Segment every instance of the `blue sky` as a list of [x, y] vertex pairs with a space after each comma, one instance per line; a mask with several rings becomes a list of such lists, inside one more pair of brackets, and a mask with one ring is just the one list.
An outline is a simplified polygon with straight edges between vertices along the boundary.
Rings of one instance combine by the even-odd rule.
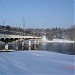
[[23, 29], [23, 16], [25, 19], [25, 27], [28, 28], [34, 28], [32, 27], [37, 28], [46, 28], [59, 27], [66, 28], [70, 27], [70, 25], [74, 24], [74, 16], [75, 18], [74, 13], [74, 8], [75, 10], [74, 5], [74, 0], [0, 0], [0, 24], [2, 24], [2, 22], [5, 18], [6, 19], [5, 21], [5, 25], [9, 25], [18, 27], [22, 27]]

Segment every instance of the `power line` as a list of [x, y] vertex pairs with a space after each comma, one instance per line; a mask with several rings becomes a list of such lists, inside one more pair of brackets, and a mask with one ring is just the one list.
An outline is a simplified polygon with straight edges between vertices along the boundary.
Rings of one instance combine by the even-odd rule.
[[21, 16], [19, 16], [13, 12], [1, 3], [0, 2], [0, 6], [8, 11], [8, 12], [17, 17], [23, 18], [23, 26], [25, 32], [25, 19]]
[[8, 12], [17, 17], [21, 17], [19, 16], [13, 12], [1, 3], [0, 2], [0, 6], [8, 11]]

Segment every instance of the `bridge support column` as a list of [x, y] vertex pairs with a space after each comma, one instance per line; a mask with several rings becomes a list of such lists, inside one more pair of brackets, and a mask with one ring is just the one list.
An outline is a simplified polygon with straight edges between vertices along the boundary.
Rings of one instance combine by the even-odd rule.
[[35, 40], [34, 38], [34, 44], [38, 43], [37, 42], [36, 38]]
[[18, 50], [18, 40], [16, 40], [15, 43], [15, 49]]
[[31, 40], [28, 40], [28, 45], [30, 51], [31, 49]]
[[5, 50], [8, 50], [8, 43], [5, 43]]
[[33, 49], [35, 50], [36, 49], [37, 39], [34, 39]]
[[24, 38], [22, 41], [22, 51], [24, 48]]
[[31, 40], [29, 40], [29, 46], [31, 46]]
[[37, 38], [38, 42], [39, 44], [40, 42], [39, 38], [38, 40]]

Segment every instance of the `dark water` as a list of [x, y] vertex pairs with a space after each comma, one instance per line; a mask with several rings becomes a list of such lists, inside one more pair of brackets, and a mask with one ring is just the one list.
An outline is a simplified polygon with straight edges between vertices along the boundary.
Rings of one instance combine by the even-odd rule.
[[[21, 46], [21, 44], [18, 44], [18, 49], [15, 48], [15, 44], [9, 44], [9, 49], [13, 49], [18, 51], [21, 50], [37, 50], [48, 51], [62, 53], [64, 54], [75, 55], [75, 43], [42, 43], [40, 44], [32, 44], [30, 48], [28, 45], [29, 44], [24, 44], [24, 47]], [[0, 44], [0, 50], [1, 50], [5, 48], [4, 45], [5, 44]]]
[[42, 44], [40, 47], [40, 49], [48, 51], [61, 53], [72, 55], [75, 55], [75, 43], [45, 43], [47, 44]]

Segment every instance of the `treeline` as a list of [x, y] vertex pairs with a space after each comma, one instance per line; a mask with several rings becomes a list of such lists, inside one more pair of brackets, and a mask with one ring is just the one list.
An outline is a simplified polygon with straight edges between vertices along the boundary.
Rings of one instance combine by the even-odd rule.
[[15, 27], [12, 27], [8, 25], [4, 26], [0, 25], [0, 34], [10, 34], [19, 35], [23, 35], [24, 34], [24, 30], [23, 29], [19, 27], [20, 28]]
[[32, 29], [27, 29], [25, 30], [26, 34], [32, 34], [37, 36], [41, 36], [46, 35], [49, 40], [53, 40], [52, 39], [57, 37], [58, 38], [62, 38], [71, 40], [75, 40], [75, 25], [70, 26], [72, 27], [66, 29], [64, 28], [56, 28], [58, 27], [53, 28], [39, 29], [40, 28]]
[[23, 29], [19, 27], [18, 28], [16, 27], [12, 27], [8, 25], [4, 26], [0, 25], [0, 33], [12, 34], [21, 35], [27, 35], [40, 36], [46, 35], [49, 40], [53, 40], [51, 39], [58, 37], [59, 38], [63, 37], [62, 38], [66, 39], [75, 40], [75, 25], [70, 25], [72, 26], [66, 29], [64, 28], [56, 28], [58, 27], [52, 28], [45, 28], [47, 29], [41, 28], [43, 29], [39, 28], [41, 29], [37, 28], [33, 29], [29, 28], [27, 29]]
[[46, 37], [47, 35], [48, 39], [52, 39], [58, 37], [58, 38], [62, 38], [71, 40], [75, 40], [75, 25], [71, 26], [71, 27], [66, 29], [62, 28], [56, 28], [58, 27], [50, 29], [46, 29]]

